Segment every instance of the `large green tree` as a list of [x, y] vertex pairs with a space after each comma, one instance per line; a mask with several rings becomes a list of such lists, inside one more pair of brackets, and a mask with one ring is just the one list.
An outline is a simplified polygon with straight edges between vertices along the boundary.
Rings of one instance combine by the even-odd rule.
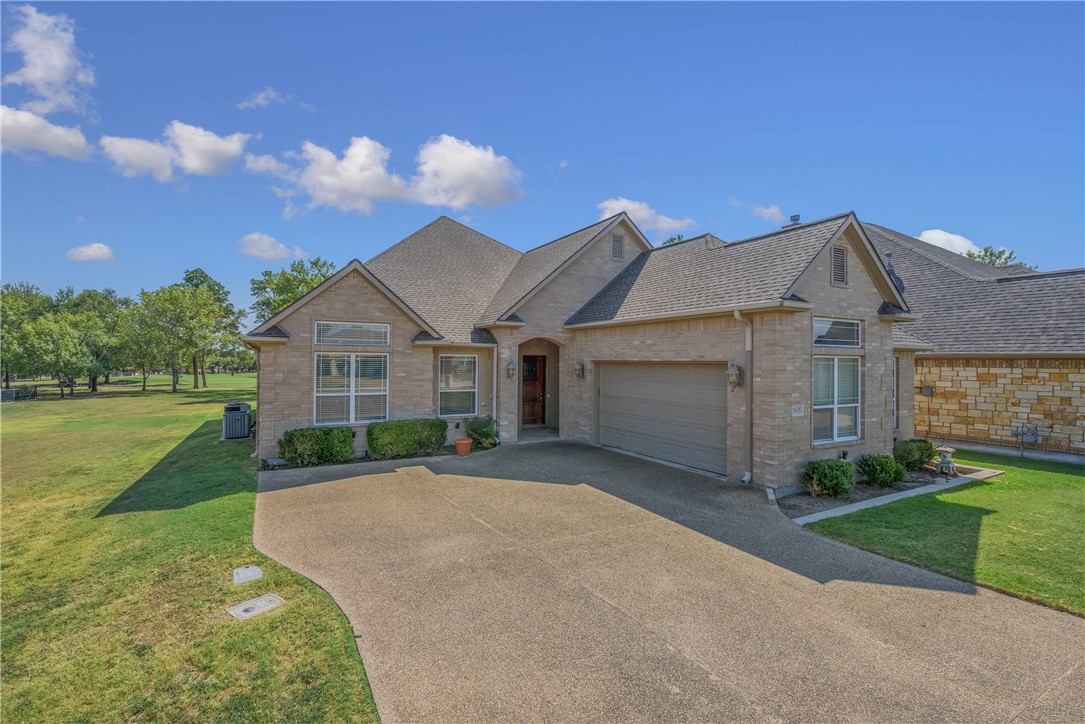
[[91, 354], [83, 343], [79, 329], [80, 320], [66, 312], [46, 313], [24, 324], [17, 333], [17, 365], [29, 374], [47, 376], [58, 381], [62, 399], [66, 384], [74, 395], [74, 380], [86, 371], [93, 361]]
[[212, 293], [205, 287], [190, 287], [183, 284], [175, 284], [149, 292], [141, 291], [140, 300], [148, 315], [157, 325], [156, 336], [159, 342], [159, 356], [162, 364], [171, 372], [171, 391], [176, 392], [181, 371], [186, 365], [189, 358], [199, 350], [208, 348], [211, 344], [215, 319]]
[[124, 310], [118, 324], [117, 335], [121, 353], [129, 365], [139, 370], [142, 376], [142, 391], [146, 391], [148, 378], [152, 370], [162, 364], [165, 342], [162, 326], [154, 316], [154, 310], [143, 304], [142, 297], [139, 302]]
[[317, 286], [337, 270], [332, 262], [316, 257], [308, 260], [295, 260], [287, 267], [276, 272], [264, 271], [260, 277], [251, 280], [250, 285], [251, 293], [255, 300], [250, 310], [258, 323], [266, 321]]
[[189, 288], [206, 290], [208, 294], [200, 298], [208, 304], [208, 311], [213, 318], [212, 327], [208, 345], [193, 351], [192, 361], [193, 367], [193, 386], [198, 388], [197, 367], [202, 378], [204, 387], [207, 387], [206, 370], [208, 355], [215, 349], [235, 343], [240, 333], [240, 324], [245, 310], [235, 307], [230, 301], [228, 289], [200, 268], [185, 271], [182, 283]]
[[3, 372], [3, 383], [5, 388], [10, 388], [10, 375], [31, 374], [26, 370], [18, 368], [17, 364], [21, 359], [18, 348], [19, 332], [26, 323], [53, 311], [54, 300], [37, 287], [25, 282], [5, 283], [0, 288], [0, 366]]
[[123, 349], [117, 332], [123, 312], [134, 304], [131, 299], [118, 295], [113, 289], [107, 288], [103, 290], [89, 289], [74, 294], [69, 287], [59, 293], [56, 302], [57, 308], [74, 316], [84, 344], [92, 356], [92, 362], [86, 371], [90, 392], [98, 392], [98, 378], [104, 377], [107, 384], [113, 371], [127, 366], [122, 354]]

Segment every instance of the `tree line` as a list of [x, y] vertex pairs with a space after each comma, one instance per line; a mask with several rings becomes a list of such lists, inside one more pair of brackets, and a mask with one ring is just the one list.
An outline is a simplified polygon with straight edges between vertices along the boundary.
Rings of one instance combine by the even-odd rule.
[[[171, 391], [177, 392], [181, 374], [191, 372], [195, 390], [207, 385], [207, 368], [240, 371], [255, 369], [255, 355], [240, 342], [241, 325], [247, 310], [234, 306], [225, 287], [200, 268], [187, 270], [180, 282], [149, 291], [143, 290], [134, 298], [120, 296], [112, 289], [89, 289], [76, 293], [70, 286], [51, 296], [30, 283], [4, 283], [0, 289], [0, 365], [4, 387], [10, 389], [13, 377], [45, 377], [57, 381], [63, 398], [65, 386], [73, 394], [76, 380], [86, 377], [90, 393], [98, 390], [99, 379], [106, 384], [117, 371], [139, 371], [145, 391], [148, 377], [155, 371], [165, 371], [171, 376]], [[259, 325], [328, 278], [336, 270], [333, 264], [318, 257], [307, 261], [297, 260], [279, 271], [265, 271], [249, 283], [254, 302], [250, 310]]]

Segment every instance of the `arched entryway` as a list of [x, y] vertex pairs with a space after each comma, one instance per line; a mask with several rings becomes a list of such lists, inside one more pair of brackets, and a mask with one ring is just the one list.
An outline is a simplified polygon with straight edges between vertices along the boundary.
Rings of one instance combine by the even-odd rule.
[[518, 346], [519, 384], [518, 425], [519, 429], [518, 440], [525, 441], [535, 438], [555, 438], [559, 436], [560, 426], [560, 404], [562, 391], [561, 358], [561, 346], [552, 340], [540, 337], [524, 341]]

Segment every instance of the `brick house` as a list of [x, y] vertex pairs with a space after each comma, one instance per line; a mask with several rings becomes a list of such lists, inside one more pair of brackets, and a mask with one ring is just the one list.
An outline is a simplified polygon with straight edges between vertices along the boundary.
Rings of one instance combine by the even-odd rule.
[[448, 420], [450, 440], [465, 417], [491, 414], [498, 422], [502, 443], [548, 436], [614, 447], [779, 489], [795, 485], [809, 459], [890, 452], [894, 438], [912, 436], [912, 395], [898, 393], [898, 381], [912, 379], [914, 353], [930, 346], [897, 326], [914, 318], [858, 219], [851, 212], [728, 244], [709, 234], [654, 249], [624, 212], [522, 253], [443, 216], [365, 263], [356, 260], [243, 338], [259, 355], [257, 451], [261, 459], [277, 456], [277, 441], [287, 429], [312, 425], [353, 425], [357, 451], [365, 451], [365, 426], [375, 420], [438, 416]]
[[1041, 425], [1038, 443], [1024, 443], [1023, 447], [1085, 455], [1085, 268], [1038, 273], [1020, 265], [995, 268], [883, 227], [864, 223], [866, 233], [889, 267], [918, 319], [900, 327], [931, 344], [915, 353], [915, 434], [936, 440], [1019, 446], [1023, 440], [1013, 434], [1026, 426]]

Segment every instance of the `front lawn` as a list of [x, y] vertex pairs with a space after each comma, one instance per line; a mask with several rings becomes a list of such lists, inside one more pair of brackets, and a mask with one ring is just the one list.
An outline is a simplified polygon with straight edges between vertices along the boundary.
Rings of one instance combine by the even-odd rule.
[[954, 459], [964, 465], [1001, 469], [1006, 474], [940, 493], [923, 495], [813, 523], [806, 527], [859, 547], [1034, 601], [1085, 616], [1085, 467], [978, 453], [957, 454]]
[[[39, 401], [4, 404], [0, 432], [2, 451], [2, 702], [5, 721], [376, 721], [376, 714], [348, 623], [329, 596], [312, 583], [257, 553], [251, 546], [256, 470], [251, 441], [219, 443], [223, 402], [253, 399], [255, 375], [209, 375], [210, 389], [168, 394], [168, 378], [153, 378], [151, 391], [140, 393], [138, 384], [103, 386], [97, 395], [79, 391], [73, 399], [58, 400], [55, 386], [42, 386]], [[243, 623], [228, 616], [225, 607], [270, 591], [285, 598], [284, 606]], [[236, 587], [231, 582], [232, 568], [252, 562], [264, 567], [265, 579]]]

